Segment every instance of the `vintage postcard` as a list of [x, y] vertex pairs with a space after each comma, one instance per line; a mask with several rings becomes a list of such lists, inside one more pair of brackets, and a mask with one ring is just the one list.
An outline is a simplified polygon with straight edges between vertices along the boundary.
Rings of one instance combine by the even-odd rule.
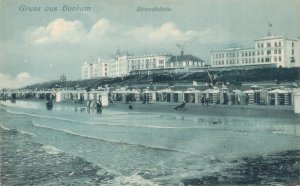
[[0, 185], [6, 186], [21, 185], [131, 185], [300, 185], [300, 0], [100, 0], [0, 0]]

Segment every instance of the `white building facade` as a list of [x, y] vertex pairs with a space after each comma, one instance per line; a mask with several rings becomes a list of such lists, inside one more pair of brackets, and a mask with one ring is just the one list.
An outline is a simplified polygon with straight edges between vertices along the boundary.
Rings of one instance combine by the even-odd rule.
[[86, 62], [83, 64], [82, 69], [82, 79], [88, 79], [106, 77], [114, 77], [116, 76], [115, 67], [115, 60], [113, 59], [106, 60], [99, 57], [98, 60], [93, 63], [89, 64]]
[[299, 40], [295, 39], [291, 39], [283, 36], [274, 37], [272, 36], [267, 37], [255, 40], [255, 47], [247, 49], [245, 48], [230, 48], [219, 51], [215, 51], [211, 53], [211, 67], [238, 67], [259, 66], [282, 67], [288, 67], [286, 68], [296, 67], [300, 67], [300, 51]]
[[86, 61], [82, 66], [82, 79], [91, 79], [92, 77], [92, 64], [88, 64]]
[[151, 55], [137, 56], [132, 56], [128, 57], [128, 69], [130, 73], [130, 71], [139, 70], [149, 70], [158, 69], [162, 69], [166, 68], [166, 63], [171, 57], [171, 55], [165, 54], [155, 54]]
[[165, 63], [173, 56], [166, 54], [156, 54], [152, 55], [136, 56], [129, 55], [125, 55], [119, 56], [115, 58], [105, 60], [98, 57], [98, 61], [91, 64], [85, 62], [82, 67], [82, 79], [100, 78], [107, 77], [123, 77], [129, 75], [131, 71], [140, 70], [145, 70], [162, 69], [166, 68], [167, 64]]

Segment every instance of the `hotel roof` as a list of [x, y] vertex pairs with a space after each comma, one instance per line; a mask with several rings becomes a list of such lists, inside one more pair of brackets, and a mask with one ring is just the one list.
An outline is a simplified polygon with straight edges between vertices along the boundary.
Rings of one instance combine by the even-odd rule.
[[187, 61], [200, 62], [204, 62], [204, 60], [198, 58], [192, 55], [180, 55], [178, 56], [173, 56], [167, 61], [170, 62], [180, 62]]

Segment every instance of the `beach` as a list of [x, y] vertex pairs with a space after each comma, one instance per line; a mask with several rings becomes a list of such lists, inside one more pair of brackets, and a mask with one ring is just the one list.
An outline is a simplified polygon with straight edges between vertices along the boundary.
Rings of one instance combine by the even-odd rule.
[[252, 184], [272, 185], [276, 184], [291, 185], [300, 184], [299, 174], [300, 170], [299, 161], [300, 156], [299, 137], [299, 118], [293, 112], [291, 108], [285, 107], [265, 111], [265, 107], [255, 107], [211, 105], [206, 106], [187, 104], [183, 110], [174, 110], [175, 104], [152, 104], [132, 103], [133, 110], [128, 110], [128, 104], [117, 103], [108, 107], [104, 107], [101, 115], [91, 110], [89, 114], [86, 110], [81, 112], [79, 109], [87, 106], [71, 103], [55, 103], [53, 111], [47, 111], [44, 106], [44, 102], [36, 101], [17, 101], [16, 105], [10, 104], [2, 104], [0, 121], [1, 143], [1, 183], [5, 185], [193, 185], [214, 184], [229, 185]]

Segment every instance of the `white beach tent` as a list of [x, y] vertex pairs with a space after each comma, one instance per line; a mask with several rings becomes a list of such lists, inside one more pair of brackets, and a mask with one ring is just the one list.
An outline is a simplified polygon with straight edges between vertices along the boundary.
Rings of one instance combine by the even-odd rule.
[[170, 89], [164, 89], [156, 91], [156, 97], [158, 101], [163, 102], [171, 102], [171, 96], [172, 90]]
[[172, 91], [171, 95], [173, 95], [171, 97], [173, 98], [172, 102], [178, 103], [182, 103], [184, 99], [183, 98], [183, 91]]
[[254, 90], [245, 90], [247, 91], [243, 91], [243, 93], [245, 96], [245, 104], [254, 104]]
[[268, 92], [270, 97], [270, 104], [275, 105], [290, 105], [292, 102], [292, 96], [291, 92], [292, 93], [290, 89], [276, 89], [272, 90]]
[[148, 96], [149, 100], [149, 102], [155, 102], [156, 100], [156, 96], [155, 91], [147, 90], [146, 90], [142, 93], [144, 97], [145, 96]]
[[214, 104], [218, 103], [220, 99], [220, 90], [218, 88], [214, 88], [212, 89], [208, 89], [204, 91], [206, 94], [207, 100], [208, 98], [210, 102]]
[[190, 103], [199, 103], [201, 99], [201, 91], [197, 90], [194, 88], [190, 88], [183, 92], [184, 94], [184, 98], [185, 102]]

